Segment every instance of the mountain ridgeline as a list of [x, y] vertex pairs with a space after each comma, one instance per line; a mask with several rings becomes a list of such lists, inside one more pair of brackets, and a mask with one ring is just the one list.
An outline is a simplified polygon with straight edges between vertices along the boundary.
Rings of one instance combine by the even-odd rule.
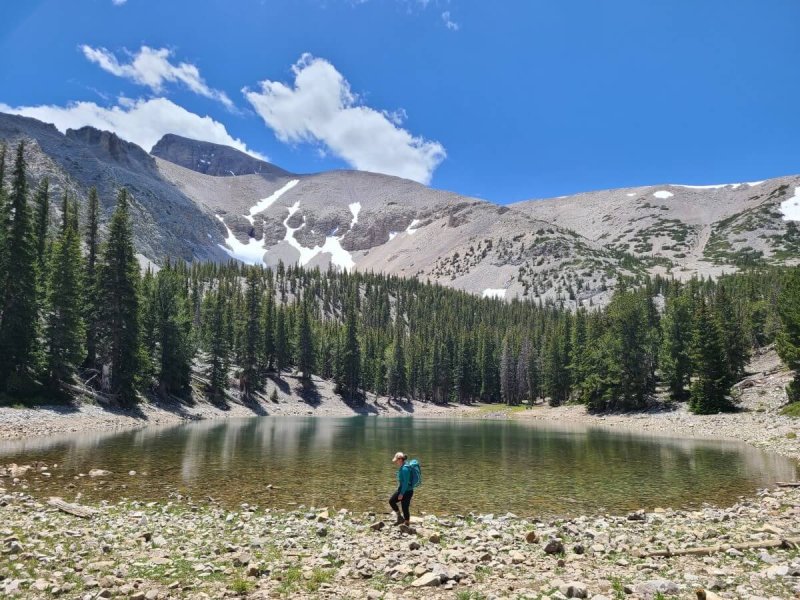
[[[31, 186], [47, 177], [53, 195], [68, 191], [82, 214], [86, 213], [90, 188], [97, 188], [100, 200], [98, 216], [101, 231], [109, 226], [118, 189], [128, 190], [137, 258], [163, 266], [167, 260], [228, 262], [232, 257], [244, 263], [272, 267], [283, 264], [414, 277], [481, 296], [539, 301], [572, 309], [607, 305], [618, 285], [640, 285], [655, 274], [686, 281], [695, 276], [715, 277], [747, 267], [797, 264], [800, 253], [800, 176], [791, 176], [760, 182], [710, 186], [662, 185], [593, 192], [565, 198], [521, 202], [504, 206], [431, 188], [403, 179], [372, 173], [343, 170], [298, 176], [233, 148], [171, 135], [163, 136], [150, 153], [109, 133], [86, 127], [61, 133], [52, 126], [30, 118], [0, 114], [0, 139], [12, 145], [24, 139]], [[59, 208], [51, 212], [51, 227], [57, 227]]]
[[[800, 267], [762, 267], [715, 280], [694, 278], [685, 283], [658, 275], [633, 288], [622, 281], [605, 308], [572, 310], [540, 302], [506, 302], [407, 278], [358, 271], [309, 269], [281, 263], [274, 269], [237, 263], [165, 261], [160, 269], [147, 268], [143, 276], [136, 259], [131, 202], [126, 189], [120, 189], [106, 234], [98, 230], [99, 196], [92, 188], [85, 218], [70, 191], [61, 193], [59, 226], [50, 227], [52, 192], [47, 178], [29, 190], [24, 142], [11, 151], [0, 147], [0, 401], [33, 400], [38, 394], [84, 394], [132, 405], [145, 393], [187, 398], [204, 395], [225, 403], [232, 394], [247, 402], [263, 391], [266, 381], [296, 376], [313, 395], [314, 376], [335, 381], [336, 391], [352, 403], [361, 403], [366, 393], [433, 402], [503, 402], [514, 405], [546, 398], [552, 405], [576, 400], [595, 410], [644, 408], [653, 400], [660, 384], [674, 400], [688, 400], [694, 412], [711, 413], [733, 408], [732, 386], [742, 377], [751, 351], [773, 343], [790, 368], [800, 368]], [[797, 401], [800, 385], [798, 375], [786, 391]], [[5, 168], [9, 154], [13, 154], [13, 167]]]

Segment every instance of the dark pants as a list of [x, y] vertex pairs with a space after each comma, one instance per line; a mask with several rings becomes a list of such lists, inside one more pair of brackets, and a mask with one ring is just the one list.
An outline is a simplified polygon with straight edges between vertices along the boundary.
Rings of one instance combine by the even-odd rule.
[[[409, 509], [411, 500], [413, 496], [413, 490], [410, 490], [403, 494], [403, 499], [400, 501], [402, 509], [403, 516], [406, 521], [410, 521], [410, 511]], [[398, 490], [390, 497], [389, 504], [394, 512], [398, 512], [398, 496], [400, 495]]]

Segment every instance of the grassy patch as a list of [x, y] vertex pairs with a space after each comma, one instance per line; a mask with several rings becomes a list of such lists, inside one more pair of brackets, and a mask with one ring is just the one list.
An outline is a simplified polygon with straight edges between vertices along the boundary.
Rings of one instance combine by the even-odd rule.
[[310, 579], [306, 581], [305, 586], [307, 591], [312, 592], [318, 591], [323, 583], [329, 583], [333, 577], [333, 571], [329, 569], [315, 568], [313, 571]]
[[795, 402], [788, 404], [781, 409], [781, 414], [786, 416], [795, 417], [800, 417], [800, 402]]

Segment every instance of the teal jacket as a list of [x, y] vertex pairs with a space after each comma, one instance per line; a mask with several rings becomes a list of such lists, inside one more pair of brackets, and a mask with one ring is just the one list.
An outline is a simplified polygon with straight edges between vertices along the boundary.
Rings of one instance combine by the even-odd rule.
[[398, 483], [398, 493], [402, 495], [412, 490], [411, 483], [411, 468], [405, 464], [399, 468], [396, 475]]

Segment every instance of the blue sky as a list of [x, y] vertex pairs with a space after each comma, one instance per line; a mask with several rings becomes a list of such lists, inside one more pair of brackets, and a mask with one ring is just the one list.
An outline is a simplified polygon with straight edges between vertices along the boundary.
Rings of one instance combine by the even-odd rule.
[[193, 0], [30, 0], [2, 3], [0, 25], [0, 107], [49, 120], [61, 128], [89, 124], [111, 129], [145, 146], [168, 131], [234, 144], [295, 172], [309, 172], [337, 168], [366, 168], [410, 177], [437, 187], [502, 202], [606, 188], [662, 183], [708, 184], [754, 180], [800, 172], [800, 0], [704, 0], [497, 0]]

